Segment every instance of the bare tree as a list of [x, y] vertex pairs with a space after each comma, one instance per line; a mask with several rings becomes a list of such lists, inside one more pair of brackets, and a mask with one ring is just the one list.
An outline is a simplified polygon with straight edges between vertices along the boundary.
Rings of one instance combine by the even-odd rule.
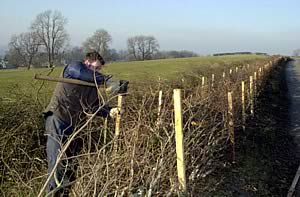
[[128, 38], [127, 43], [128, 55], [132, 57], [134, 58], [132, 59], [139, 60], [138, 53], [137, 45], [137, 41], [136, 41], [135, 37], [130, 37], [132, 38]]
[[133, 57], [136, 60], [147, 60], [152, 59], [154, 54], [158, 52], [159, 46], [158, 41], [153, 36], [149, 36], [139, 35], [141, 36], [136, 36], [128, 38], [127, 43], [127, 47], [129, 55]]
[[33, 60], [37, 53], [40, 45], [39, 39], [36, 33], [34, 32], [29, 32], [25, 33], [21, 33], [20, 35], [13, 35], [9, 44], [10, 50], [10, 55], [11, 59], [17, 59], [19, 65], [22, 64], [28, 68], [29, 69], [32, 64]]
[[84, 42], [83, 45], [86, 51], [94, 50], [100, 53], [104, 58], [105, 59], [109, 59], [110, 57], [109, 49], [109, 45], [112, 41], [111, 35], [105, 30], [103, 29], [98, 29], [95, 33]]
[[24, 60], [22, 58], [14, 48], [10, 48], [7, 52], [5, 56], [5, 62], [6, 60], [9, 64], [16, 65], [17, 67], [25, 65], [24, 64]]
[[119, 58], [120, 61], [124, 61], [128, 60], [128, 55], [129, 57], [128, 50], [126, 50], [120, 49], [122, 50], [118, 50], [118, 54]]
[[81, 47], [76, 46], [74, 47], [73, 47], [67, 50], [66, 51], [64, 57], [66, 65], [67, 64], [71, 63], [73, 61], [81, 61], [83, 60], [85, 55], [84, 53], [84, 49]]
[[38, 14], [34, 22], [32, 23], [31, 28], [38, 36], [41, 42], [44, 46], [48, 56], [48, 59], [49, 67], [53, 67], [55, 59], [59, 54], [64, 47], [68, 42], [69, 37], [65, 29], [65, 25], [67, 24], [67, 19], [58, 11], [54, 11], [48, 10], [44, 12], [39, 14]]

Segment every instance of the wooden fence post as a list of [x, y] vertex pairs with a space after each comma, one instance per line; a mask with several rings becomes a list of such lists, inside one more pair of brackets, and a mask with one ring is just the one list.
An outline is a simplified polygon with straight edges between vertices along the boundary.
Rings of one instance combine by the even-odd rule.
[[[118, 113], [116, 117], [115, 132], [115, 137], [117, 140], [120, 133], [121, 119], [121, 113], [120, 113]], [[117, 106], [120, 110], [120, 112], [121, 112], [122, 108], [122, 103], [123, 97], [122, 95], [118, 95], [118, 102]], [[114, 144], [114, 154], [116, 154], [118, 147], [118, 141], [115, 141]]]
[[232, 146], [232, 155], [233, 153], [232, 158], [234, 162], [235, 160], [235, 140], [234, 127], [233, 110], [233, 109], [232, 92], [228, 92], [228, 121], [229, 133], [230, 139]]
[[259, 70], [258, 78], [261, 78], [263, 73], [263, 69], [262, 68], [264, 67], [260, 67]]
[[158, 107], [157, 120], [156, 125], [159, 126], [160, 126], [162, 122], [161, 119], [161, 113], [162, 99], [162, 90], [159, 91], [158, 103]]
[[254, 109], [253, 94], [253, 76], [250, 76], [250, 85], [249, 89], [250, 87], [249, 91], [250, 90], [249, 94], [250, 100], [250, 113], [253, 117], [254, 113]]
[[162, 90], [159, 91], [158, 105], [158, 119], [160, 116], [161, 111], [162, 99]]
[[202, 79], [201, 93], [201, 97], [204, 98], [205, 98], [207, 91], [207, 85], [206, 87], [207, 81], [206, 83], [207, 79], [207, 78], [203, 76]]
[[184, 141], [183, 143], [184, 137], [183, 132], [182, 127], [183, 129], [182, 122], [182, 115], [181, 96], [181, 90], [179, 89], [175, 89], [173, 90], [174, 96], [174, 102], [175, 122], [175, 136], [176, 144], [177, 164], [177, 168], [179, 183], [179, 188], [182, 192], [186, 192], [186, 178], [185, 169], [184, 150]]
[[202, 76], [202, 89], [204, 87], [205, 83], [205, 78], [206, 77]]
[[246, 115], [245, 110], [245, 83], [246, 82], [242, 81], [242, 127], [244, 132], [245, 130]]
[[[115, 136], [119, 136], [120, 132], [121, 119], [121, 115], [122, 114], [118, 113], [116, 119], [115, 132]], [[120, 110], [122, 109], [122, 105], [123, 97], [122, 95], [118, 95], [118, 102], [117, 106]]]
[[255, 100], [255, 96], [257, 92], [256, 93], [257, 89], [257, 72], [254, 72], [253, 83], [254, 87], [253, 91], [254, 95], [253, 93], [254, 97]]

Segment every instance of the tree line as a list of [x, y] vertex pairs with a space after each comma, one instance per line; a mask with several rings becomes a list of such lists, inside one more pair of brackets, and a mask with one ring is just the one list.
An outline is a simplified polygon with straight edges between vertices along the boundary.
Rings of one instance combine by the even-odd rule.
[[112, 37], [105, 29], [99, 28], [89, 37], [83, 42], [82, 46], [70, 47], [70, 37], [65, 28], [68, 22], [67, 18], [63, 16], [61, 12], [57, 11], [48, 10], [39, 14], [38, 14], [30, 26], [28, 31], [17, 35], [13, 35], [9, 43], [8, 50], [4, 58], [7, 61], [11, 64], [28, 68], [45, 66], [52, 67], [55, 65], [63, 65], [75, 60], [82, 60], [86, 52], [91, 50], [95, 50], [102, 54], [106, 61], [140, 61], [167, 58], [177, 58], [198, 56], [196, 53], [189, 51], [159, 51], [160, 47], [158, 41], [154, 36], [142, 35], [137, 35], [127, 38], [127, 49], [121, 50], [111, 49]]
[[217, 53], [213, 54], [213, 56], [217, 56], [232, 55], [252, 55], [250, 54], [255, 55], [268, 55], [267, 53], [257, 52], [230, 52], [226, 53]]

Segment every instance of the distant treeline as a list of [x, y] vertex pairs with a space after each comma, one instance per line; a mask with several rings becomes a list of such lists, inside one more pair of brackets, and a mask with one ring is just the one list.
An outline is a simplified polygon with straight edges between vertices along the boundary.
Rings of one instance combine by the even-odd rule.
[[213, 54], [213, 56], [217, 56], [232, 55], [243, 55], [247, 54], [260, 55], [269, 55], [267, 53], [253, 52], [233, 52], [229, 53], [217, 53]]

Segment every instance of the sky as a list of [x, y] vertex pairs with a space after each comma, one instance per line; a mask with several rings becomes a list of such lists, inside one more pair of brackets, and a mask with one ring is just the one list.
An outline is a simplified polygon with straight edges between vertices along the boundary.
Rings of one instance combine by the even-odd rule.
[[161, 50], [190, 50], [202, 55], [224, 52], [246, 51], [255, 52], [264, 52], [272, 54], [292, 55], [293, 50], [300, 48], [300, 0], [253, 0], [249, 1], [237, 0], [115, 0], [28, 0], [0, 0], [0, 49], [6, 48], [12, 35], [16, 35], [27, 31], [37, 15], [47, 10], [59, 10], [68, 21], [66, 29], [70, 37], [70, 45], [79, 46], [98, 29], [105, 29], [112, 37], [111, 47], [117, 49], [126, 49], [126, 42], [129, 37], [140, 35], [152, 35], [158, 40]]

